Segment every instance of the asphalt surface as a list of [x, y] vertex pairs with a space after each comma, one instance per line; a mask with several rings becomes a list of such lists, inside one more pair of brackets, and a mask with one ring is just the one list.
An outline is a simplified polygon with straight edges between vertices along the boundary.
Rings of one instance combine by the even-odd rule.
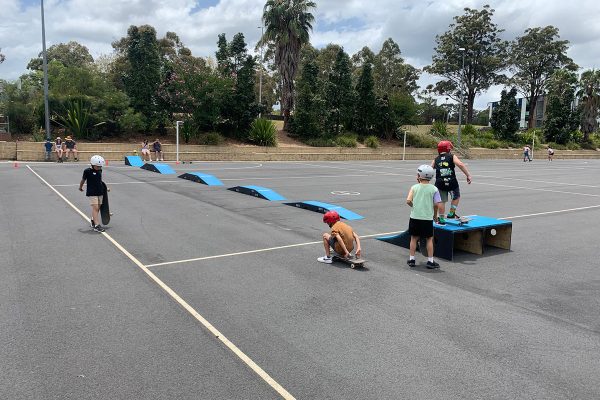
[[[462, 201], [458, 212], [513, 220], [512, 251], [487, 249], [483, 256], [459, 253], [453, 262], [440, 259], [440, 271], [406, 267], [408, 250], [372, 239], [378, 234], [405, 230], [410, 210], [404, 203], [420, 162], [411, 162], [203, 163], [172, 165], [179, 172], [200, 171], [216, 175], [226, 186], [212, 187], [111, 162], [104, 172], [114, 215], [106, 233], [166, 284], [296, 399], [600, 399], [600, 265], [597, 255], [600, 214], [600, 160], [467, 161], [475, 180], [468, 186], [460, 174]], [[132, 398], [257, 399], [280, 398], [279, 393], [102, 234], [93, 233], [83, 218], [23, 164], [1, 163], [0, 168], [0, 319], [0, 399], [121, 399]], [[315, 260], [324, 253], [319, 237], [326, 228], [320, 214], [226, 190], [239, 184], [271, 187], [290, 201], [313, 200], [342, 205], [366, 218], [350, 223], [361, 236], [366, 268], [353, 271], [344, 264], [323, 265]], [[76, 189], [85, 163], [59, 164], [32, 163], [28, 166], [86, 214], [90, 214], [87, 199]]]

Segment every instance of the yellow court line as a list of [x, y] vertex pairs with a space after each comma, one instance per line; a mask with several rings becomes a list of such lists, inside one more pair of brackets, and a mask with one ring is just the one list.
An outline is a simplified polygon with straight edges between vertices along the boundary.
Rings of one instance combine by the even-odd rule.
[[[278, 393], [285, 399], [290, 400], [295, 398], [267, 373], [235, 345], [173, 290], [155, 275], [142, 263], [115, 240], [106, 232], [101, 233], [107, 239], [143, 271], [158, 285], [197, 320], [238, 357]], [[27, 168], [60, 197], [83, 218], [88, 222], [88, 217], [64, 196], [54, 188], [28, 165]]]

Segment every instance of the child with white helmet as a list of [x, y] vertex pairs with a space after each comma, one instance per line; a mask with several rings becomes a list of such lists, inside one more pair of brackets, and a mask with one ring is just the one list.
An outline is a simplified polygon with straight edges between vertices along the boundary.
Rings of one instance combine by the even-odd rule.
[[433, 258], [434, 249], [433, 242], [433, 221], [437, 220], [438, 208], [441, 203], [441, 199], [438, 187], [429, 183], [436, 173], [430, 165], [425, 164], [418, 167], [417, 172], [417, 183], [411, 187], [406, 202], [412, 208], [409, 223], [409, 232], [411, 236], [409, 251], [409, 259], [406, 263], [413, 268], [416, 264], [415, 256], [417, 243], [420, 238], [426, 238], [427, 246], [428, 260], [426, 265], [428, 269], [439, 268], [439, 264]]
[[102, 167], [106, 164], [104, 158], [98, 155], [95, 155], [90, 158], [91, 167], [84, 170], [81, 182], [80, 180], [79, 190], [83, 192], [83, 186], [87, 181], [86, 195], [89, 199], [92, 210], [92, 217], [90, 221], [92, 228], [97, 232], [104, 232], [105, 229], [99, 224], [99, 216], [100, 206], [102, 205], [103, 197]]

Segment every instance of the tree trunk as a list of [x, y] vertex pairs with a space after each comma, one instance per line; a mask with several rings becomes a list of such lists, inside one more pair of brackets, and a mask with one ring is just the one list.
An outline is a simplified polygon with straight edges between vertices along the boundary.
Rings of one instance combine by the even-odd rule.
[[284, 121], [283, 130], [284, 131], [288, 132], [289, 130], [289, 129], [290, 109], [284, 109], [283, 112]]

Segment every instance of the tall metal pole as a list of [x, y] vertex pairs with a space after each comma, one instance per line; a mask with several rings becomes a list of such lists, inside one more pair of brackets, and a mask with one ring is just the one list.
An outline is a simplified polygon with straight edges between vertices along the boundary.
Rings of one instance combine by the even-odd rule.
[[459, 113], [458, 131], [457, 140], [457, 144], [460, 148], [461, 142], [461, 131], [462, 117], [464, 98], [464, 74], [465, 52], [465, 48], [459, 48], [462, 54], [462, 60], [461, 81], [460, 88], [461, 94], [460, 98]]
[[45, 116], [45, 122], [46, 138], [51, 139], [49, 111], [48, 92], [48, 72], [47, 59], [46, 44], [45, 31], [44, 8], [44, 4], [43, 0], [41, 0], [41, 11], [42, 33], [43, 57], [44, 88], [44, 94]]
[[[259, 85], [259, 103], [262, 107], [262, 91], [263, 71], [263, 46], [261, 42], [260, 51], [260, 64]], [[260, 25], [261, 33], [261, 41], [264, 35], [264, 27]], [[259, 112], [259, 117], [261, 117], [262, 111], [260, 114]]]
[[176, 164], [179, 164], [179, 126], [185, 122], [181, 121], [176, 121]]

